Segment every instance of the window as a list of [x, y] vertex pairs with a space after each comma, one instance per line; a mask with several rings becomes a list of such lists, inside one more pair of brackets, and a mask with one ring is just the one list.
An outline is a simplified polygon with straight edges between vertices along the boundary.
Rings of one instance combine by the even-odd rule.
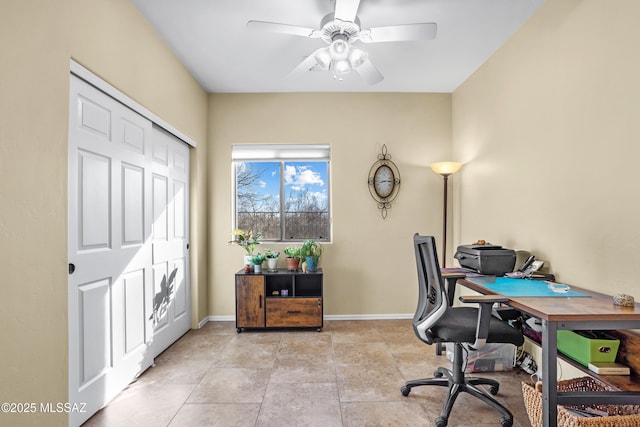
[[235, 228], [256, 230], [261, 233], [263, 240], [286, 241], [312, 239], [328, 242], [330, 234], [329, 201], [329, 157], [330, 153], [328, 145], [233, 145], [232, 152], [235, 181]]

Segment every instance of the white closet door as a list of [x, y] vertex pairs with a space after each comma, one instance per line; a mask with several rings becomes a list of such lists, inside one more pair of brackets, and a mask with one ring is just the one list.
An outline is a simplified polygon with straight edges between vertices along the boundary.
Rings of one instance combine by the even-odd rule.
[[[70, 90], [69, 155], [69, 212], [68, 253], [70, 270], [68, 296], [69, 324], [69, 402], [86, 402], [86, 413], [70, 413], [70, 426], [79, 425], [102, 407], [152, 363], [155, 356], [173, 341], [163, 340], [166, 345], [162, 348], [155, 343], [156, 319], [155, 297], [162, 283], [169, 284], [170, 272], [179, 267], [172, 279], [175, 290], [169, 298], [178, 302], [177, 289], [184, 293], [186, 302], [179, 314], [187, 319], [186, 328], [174, 320], [176, 311], [167, 323], [168, 331], [178, 323], [182, 329], [170, 336], [179, 336], [188, 330], [190, 316], [187, 255], [188, 213], [188, 147], [177, 141], [167, 142], [165, 138], [158, 142], [159, 152], [154, 140], [157, 133], [151, 122], [78, 78], [72, 76]], [[154, 259], [155, 235], [156, 226], [175, 218], [174, 187], [182, 185], [179, 219], [184, 218], [180, 229], [183, 236], [182, 257], [174, 251], [166, 262], [163, 270]], [[178, 185], [170, 174], [162, 174], [156, 170], [155, 159], [165, 148], [168, 156], [180, 151], [187, 172]]]
[[151, 191], [152, 220], [151, 243], [152, 247], [153, 303], [153, 340], [151, 344], [151, 353], [157, 355], [190, 329], [190, 310], [189, 273], [188, 245], [189, 167], [189, 148], [174, 136], [155, 126], [152, 130], [153, 140]]

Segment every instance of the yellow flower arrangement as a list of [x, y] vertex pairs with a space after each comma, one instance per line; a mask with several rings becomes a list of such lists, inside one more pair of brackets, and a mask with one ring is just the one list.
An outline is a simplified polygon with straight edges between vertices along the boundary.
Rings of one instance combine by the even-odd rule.
[[237, 229], [232, 232], [233, 238], [229, 243], [234, 243], [244, 248], [248, 255], [252, 255], [255, 248], [259, 243], [260, 233], [256, 232], [252, 229], [245, 230]]

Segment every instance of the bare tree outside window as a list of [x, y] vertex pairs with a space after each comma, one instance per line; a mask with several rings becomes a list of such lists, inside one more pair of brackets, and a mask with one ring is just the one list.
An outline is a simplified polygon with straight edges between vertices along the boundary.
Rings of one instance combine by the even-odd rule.
[[259, 230], [263, 239], [284, 241], [293, 240], [302, 240], [310, 238], [327, 241], [330, 234], [328, 180], [328, 161], [239, 161], [235, 163], [236, 177], [236, 228]]

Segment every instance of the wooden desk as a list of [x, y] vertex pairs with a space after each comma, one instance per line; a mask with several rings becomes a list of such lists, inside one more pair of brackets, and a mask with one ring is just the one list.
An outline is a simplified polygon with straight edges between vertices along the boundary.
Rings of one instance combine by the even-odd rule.
[[[508, 297], [510, 306], [542, 320], [542, 364], [541, 368], [542, 378], [543, 427], [557, 426], [557, 405], [584, 404], [640, 404], [640, 392], [627, 390], [619, 392], [557, 392], [557, 330], [563, 329], [578, 330], [597, 330], [636, 329], [640, 328], [640, 304], [633, 307], [623, 307], [614, 305], [611, 296], [571, 286], [571, 289], [590, 295], [592, 297]], [[496, 294], [491, 290], [473, 282], [473, 278], [458, 279], [459, 284], [482, 294]]]

